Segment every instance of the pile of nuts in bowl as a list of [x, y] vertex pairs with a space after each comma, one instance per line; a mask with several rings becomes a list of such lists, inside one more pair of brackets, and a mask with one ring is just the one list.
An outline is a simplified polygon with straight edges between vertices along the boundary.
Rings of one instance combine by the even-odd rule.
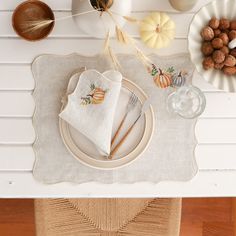
[[236, 75], [236, 48], [230, 49], [229, 44], [231, 41], [236, 39], [236, 20], [231, 21], [227, 19], [223, 18], [222, 19], [218, 19], [214, 17], [209, 21], [208, 25], [203, 28], [201, 32], [201, 36], [203, 40], [201, 49], [204, 56], [204, 59], [202, 63], [205, 70], [212, 69], [222, 70], [226, 75]]

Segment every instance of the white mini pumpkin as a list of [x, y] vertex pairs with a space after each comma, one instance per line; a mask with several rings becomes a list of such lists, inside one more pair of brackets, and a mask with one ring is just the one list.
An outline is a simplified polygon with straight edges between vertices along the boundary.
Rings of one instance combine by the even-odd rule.
[[152, 13], [141, 21], [140, 26], [140, 35], [143, 42], [149, 47], [158, 49], [161, 48], [166, 47], [169, 45], [170, 41], [174, 39], [175, 33], [175, 23], [170, 19], [168, 15], [162, 12], [156, 12]]

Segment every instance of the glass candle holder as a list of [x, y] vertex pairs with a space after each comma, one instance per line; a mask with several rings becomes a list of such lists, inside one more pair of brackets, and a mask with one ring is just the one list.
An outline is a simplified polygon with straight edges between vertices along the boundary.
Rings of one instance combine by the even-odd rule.
[[198, 88], [190, 85], [185, 86], [181, 87], [174, 92], [169, 95], [167, 101], [167, 108], [169, 112], [173, 114], [173, 113], [177, 114], [182, 117], [188, 119], [192, 119], [197, 117], [201, 115], [205, 109], [206, 104], [206, 100], [204, 95], [202, 91]]

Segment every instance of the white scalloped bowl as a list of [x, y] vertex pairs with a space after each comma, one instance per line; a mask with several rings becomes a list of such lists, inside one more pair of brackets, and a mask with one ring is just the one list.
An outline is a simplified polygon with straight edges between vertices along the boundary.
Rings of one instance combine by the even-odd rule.
[[220, 18], [224, 17], [230, 20], [236, 19], [236, 0], [216, 0], [201, 8], [195, 15], [190, 25], [188, 37], [188, 47], [192, 61], [195, 65], [197, 70], [204, 78], [207, 81], [217, 88], [221, 90], [232, 92], [236, 92], [236, 76], [227, 76], [222, 72], [218, 70], [213, 69], [209, 70], [204, 70], [202, 66], [203, 56], [201, 51], [202, 39], [200, 33], [203, 27], [207, 25], [208, 21], [213, 17]]

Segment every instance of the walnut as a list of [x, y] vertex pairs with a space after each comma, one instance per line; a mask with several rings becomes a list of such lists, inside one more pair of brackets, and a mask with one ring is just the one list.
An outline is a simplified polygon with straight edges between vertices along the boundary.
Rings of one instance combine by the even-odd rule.
[[214, 17], [209, 21], [209, 26], [213, 29], [217, 29], [219, 27], [220, 21]]
[[214, 49], [211, 43], [209, 42], [203, 42], [201, 49], [203, 54], [206, 56], [208, 56], [212, 54], [214, 50]]
[[230, 23], [230, 29], [232, 30], [236, 30], [236, 20], [232, 20]]
[[218, 63], [220, 64], [215, 63], [214, 68], [220, 70], [224, 67], [224, 62], [222, 63]]
[[218, 49], [222, 48], [224, 44], [223, 45], [223, 40], [219, 38], [215, 38], [212, 40], [212, 44], [213, 48]]
[[230, 52], [228, 47], [227, 46], [223, 46], [220, 50], [226, 55], [230, 54], [228, 53]]
[[224, 63], [226, 66], [232, 67], [236, 65], [236, 58], [234, 56], [230, 55], [228, 55], [225, 60]]
[[201, 32], [201, 36], [203, 40], [201, 50], [204, 56], [204, 60], [202, 62], [203, 68], [206, 70], [213, 68], [217, 70], [221, 70], [227, 75], [236, 75], [236, 48], [232, 49], [229, 48], [229, 42], [236, 38], [236, 20], [231, 21], [225, 18], [218, 19], [214, 17], [209, 20], [208, 26], [203, 27]]
[[222, 51], [218, 50], [217, 50], [213, 52], [213, 56], [212, 57], [214, 61], [214, 62], [219, 64], [223, 62], [225, 59], [225, 55]]
[[221, 34], [221, 31], [218, 29], [214, 29], [214, 36], [217, 37]]
[[231, 75], [229, 76], [234, 75], [236, 74], [236, 67], [230, 67], [226, 66], [223, 68], [223, 72], [227, 75]]
[[221, 34], [217, 37], [221, 39], [222, 39], [224, 45], [228, 45], [229, 41], [229, 38], [227, 34], [225, 33], [219, 33]]
[[225, 29], [227, 30], [222, 30], [222, 33], [226, 33], [228, 35], [230, 31], [229, 29]]
[[231, 55], [235, 57], [236, 57], [236, 47], [234, 50], [233, 48], [230, 52], [230, 56]]
[[206, 70], [213, 68], [214, 68], [214, 62], [212, 58], [211, 57], [207, 57], [203, 60], [202, 65], [203, 63], [203, 68]]
[[224, 30], [228, 29], [230, 26], [230, 21], [227, 19], [224, 18], [220, 19], [219, 29]]
[[229, 39], [232, 40], [236, 38], [236, 30], [231, 30], [229, 33]]
[[214, 32], [212, 28], [208, 26], [207, 26], [203, 28], [201, 32], [201, 35], [204, 40], [209, 41], [213, 39], [214, 37]]

